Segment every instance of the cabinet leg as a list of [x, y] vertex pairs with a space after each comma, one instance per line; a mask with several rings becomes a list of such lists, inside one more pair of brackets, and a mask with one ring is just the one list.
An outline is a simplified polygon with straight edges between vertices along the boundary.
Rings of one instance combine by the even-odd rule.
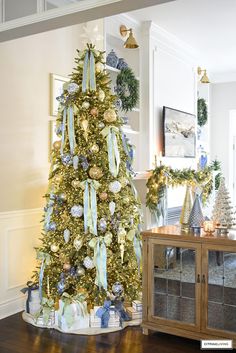
[[149, 329], [145, 328], [143, 328], [142, 331], [144, 335], [149, 335]]

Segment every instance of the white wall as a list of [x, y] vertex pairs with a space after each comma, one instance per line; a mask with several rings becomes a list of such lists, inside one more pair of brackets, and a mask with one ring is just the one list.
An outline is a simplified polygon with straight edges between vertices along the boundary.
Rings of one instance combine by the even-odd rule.
[[[149, 159], [145, 159], [147, 164], [146, 168], [153, 168], [154, 154], [158, 155], [160, 151], [163, 151], [163, 123], [162, 112], [163, 106], [166, 106], [191, 113], [196, 115], [196, 99], [197, 95], [196, 78], [196, 63], [191, 50], [186, 44], [180, 41], [174, 36], [151, 22], [144, 22], [143, 27], [144, 38], [143, 36], [142, 58], [146, 65], [142, 69], [143, 78], [149, 81], [148, 89], [144, 93], [146, 96], [146, 110], [142, 113], [149, 116], [149, 123], [143, 122], [144, 140], [150, 142], [145, 144], [144, 150], [144, 154], [149, 154]], [[196, 158], [163, 158], [161, 162], [175, 168], [196, 167]], [[178, 189], [169, 191], [169, 207], [173, 207], [182, 205], [182, 200], [180, 196], [185, 194]], [[150, 54], [147, 58], [147, 52]]]
[[[0, 104], [0, 148], [1, 152], [0, 159], [1, 170], [0, 177], [0, 285], [0, 318], [6, 316], [22, 309], [22, 297], [20, 290], [30, 278], [35, 265], [35, 254], [34, 247], [37, 243], [40, 235], [40, 223], [44, 201], [43, 196], [46, 190], [49, 166], [48, 162], [49, 128], [50, 87], [49, 74], [54, 73], [65, 76], [72, 72], [77, 49], [82, 47], [80, 36], [83, 32], [83, 24], [6, 42], [0, 44], [0, 73], [1, 81]], [[99, 31], [103, 34], [103, 24], [99, 20]], [[96, 25], [90, 22], [89, 26]]]
[[211, 116], [210, 133], [210, 147], [211, 159], [217, 158], [221, 163], [223, 174], [226, 179], [226, 183], [229, 184], [229, 137], [230, 137], [229, 133], [230, 129], [229, 122], [230, 110], [236, 109], [236, 82], [228, 82], [226, 83], [218, 83], [210, 85]]

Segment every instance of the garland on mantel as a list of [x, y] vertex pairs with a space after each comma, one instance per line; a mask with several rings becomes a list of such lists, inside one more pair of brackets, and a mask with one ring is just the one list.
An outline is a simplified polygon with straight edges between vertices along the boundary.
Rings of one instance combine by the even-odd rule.
[[167, 186], [175, 187], [179, 186], [190, 185], [194, 189], [195, 187], [199, 187], [203, 190], [201, 195], [203, 204], [204, 202], [205, 204], [212, 190], [213, 182], [213, 177], [212, 173], [213, 169], [212, 165], [204, 168], [204, 169], [197, 171], [193, 169], [173, 169], [170, 167], [164, 165], [160, 165], [154, 169], [146, 184], [148, 189], [146, 197], [146, 204], [150, 211], [156, 215], [157, 219], [162, 215], [164, 215], [164, 204], [163, 200], [165, 199], [166, 191]]

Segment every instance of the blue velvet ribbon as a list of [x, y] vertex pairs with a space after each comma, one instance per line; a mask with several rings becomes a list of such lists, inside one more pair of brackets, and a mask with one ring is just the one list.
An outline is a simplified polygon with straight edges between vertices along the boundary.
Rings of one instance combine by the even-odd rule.
[[107, 289], [107, 267], [106, 269], [107, 263], [106, 265], [107, 260], [107, 256], [106, 245], [104, 241], [104, 239], [99, 239], [96, 246], [94, 250], [94, 259], [96, 259], [97, 268], [97, 272], [95, 282], [98, 287], [99, 285], [99, 288], [103, 287], [106, 291]]
[[84, 191], [84, 229], [86, 234], [89, 230], [92, 234], [97, 235], [97, 201], [96, 190], [100, 185], [97, 181], [89, 179], [85, 180], [87, 181], [81, 183], [81, 186], [85, 188]]
[[79, 158], [77, 155], [73, 157], [73, 167], [76, 171], [78, 169], [79, 159]]
[[131, 319], [127, 313], [124, 308], [122, 299], [118, 298], [116, 298], [113, 303], [114, 303], [115, 308], [115, 312], [117, 312], [120, 318], [120, 325], [122, 325], [122, 321], [130, 321]]
[[21, 288], [21, 292], [25, 294], [27, 291], [28, 293], [28, 294], [26, 302], [26, 312], [29, 313], [30, 313], [29, 303], [30, 303], [31, 298], [31, 294], [33, 290], [37, 290], [39, 288], [37, 284], [35, 284], [31, 281], [28, 281], [27, 283], [27, 287], [26, 287], [22, 289]]
[[44, 275], [45, 263], [45, 259], [43, 259], [41, 265], [39, 275], [39, 295], [41, 302], [42, 300], [42, 296], [43, 280]]
[[53, 207], [52, 205], [48, 207], [47, 206], [46, 214], [45, 212], [44, 226], [44, 230], [47, 231], [47, 228], [50, 222], [51, 216], [53, 212]]
[[73, 108], [71, 105], [68, 110], [68, 121], [67, 125], [68, 129], [68, 135], [69, 139], [70, 151], [72, 155], [74, 154], [74, 150], [76, 143], [75, 138], [74, 123], [74, 119]]
[[43, 282], [45, 266], [50, 264], [51, 258], [49, 254], [41, 252], [38, 252], [37, 255], [37, 259], [40, 260], [41, 260], [41, 265], [39, 275], [39, 295], [41, 302], [43, 297], [42, 294]]
[[141, 263], [142, 259], [142, 251], [141, 242], [136, 235], [136, 233], [133, 240], [134, 249], [137, 261], [138, 267], [138, 271], [140, 272]]
[[88, 90], [96, 90], [96, 86], [95, 67], [95, 62], [94, 55], [92, 51], [88, 49], [86, 52], [83, 67], [83, 71], [82, 88], [82, 92], [86, 92]]
[[63, 115], [62, 128], [61, 127], [62, 132], [61, 145], [60, 152], [62, 156], [63, 154], [64, 147], [65, 141], [66, 124], [67, 112], [66, 106], [63, 111]]
[[100, 307], [96, 312], [96, 316], [100, 318], [101, 320], [101, 328], [108, 328], [109, 318], [110, 320], [110, 314], [111, 308], [110, 308], [112, 304], [110, 300], [105, 300], [104, 303], [103, 307]]
[[118, 127], [112, 126], [106, 126], [101, 132], [101, 134], [105, 137], [107, 141], [108, 157], [109, 165], [109, 169], [111, 173], [116, 178], [119, 172], [120, 160], [120, 155], [118, 147], [117, 139], [116, 135], [119, 131]]

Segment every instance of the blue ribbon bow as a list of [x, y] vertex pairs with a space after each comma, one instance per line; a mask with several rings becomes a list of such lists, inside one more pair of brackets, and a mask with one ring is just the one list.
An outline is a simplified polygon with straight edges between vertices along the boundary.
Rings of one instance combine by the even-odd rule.
[[110, 311], [114, 309], [111, 309], [112, 302], [109, 300], [105, 300], [104, 303], [103, 307], [100, 307], [96, 312], [96, 316], [100, 318], [101, 320], [101, 328], [108, 328], [108, 325], [110, 317]]
[[93, 52], [90, 49], [86, 50], [86, 51], [83, 68], [82, 90], [82, 92], [86, 92], [88, 90], [96, 90], [96, 86], [95, 67], [95, 61]]
[[74, 154], [74, 150], [76, 145], [75, 137], [74, 122], [74, 109], [76, 112], [76, 108], [77, 109], [75, 105], [74, 106], [70, 105], [67, 109], [66, 106], [63, 111], [62, 130], [61, 146], [60, 151], [61, 155], [63, 155], [64, 148], [66, 139], [66, 126], [67, 124], [68, 135], [69, 141], [70, 151], [72, 155]]
[[31, 298], [31, 294], [33, 290], [35, 290], [39, 289], [38, 285], [33, 283], [32, 281], [28, 281], [27, 283], [27, 287], [26, 287], [22, 289], [21, 290], [21, 291], [24, 295], [27, 291], [28, 293], [28, 294], [26, 302], [26, 312], [29, 313], [30, 313], [29, 303], [30, 303]]

